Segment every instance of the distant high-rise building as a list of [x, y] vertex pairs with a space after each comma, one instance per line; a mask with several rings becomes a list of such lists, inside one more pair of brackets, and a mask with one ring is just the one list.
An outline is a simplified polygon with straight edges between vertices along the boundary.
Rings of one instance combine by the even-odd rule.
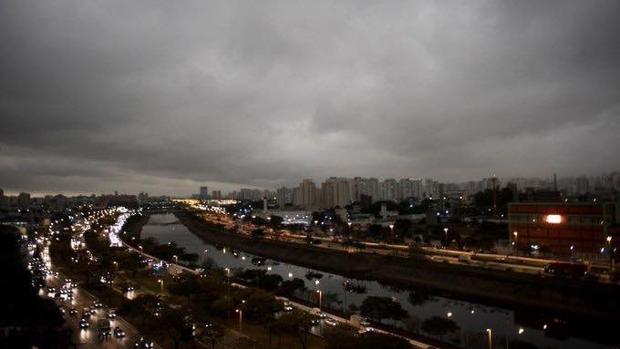
[[310, 179], [304, 179], [300, 184], [295, 190], [293, 197], [294, 205], [302, 207], [306, 209], [318, 206], [318, 190], [314, 182]]
[[211, 196], [212, 199], [215, 200], [221, 200], [222, 198], [222, 194], [220, 190], [213, 190]]
[[5, 210], [9, 208], [9, 199], [8, 197], [4, 195], [4, 193], [2, 189], [0, 189], [0, 209]]
[[353, 185], [352, 194], [355, 201], [362, 201], [363, 196], [365, 201], [371, 200], [372, 201], [377, 201], [379, 198], [379, 182], [377, 178], [367, 178], [355, 177], [352, 182]]
[[321, 186], [321, 190], [322, 206], [326, 208], [340, 207], [343, 208], [354, 200], [353, 193], [355, 186], [355, 181], [352, 179], [340, 177], [329, 177]]
[[576, 194], [582, 195], [588, 193], [589, 191], [589, 181], [587, 177], [583, 176], [576, 178], [575, 183], [575, 190]]
[[259, 190], [260, 189], [241, 188], [238, 194], [238, 198], [239, 200], [248, 201], [258, 201], [262, 200], [263, 196], [263, 191]]
[[293, 189], [283, 187], [276, 189], [276, 199], [277, 203], [280, 207], [284, 207], [286, 205], [292, 204], [293, 202]]
[[140, 192], [138, 195], [138, 200], [140, 203], [148, 201], [149, 197], [148, 193], [144, 192]]
[[380, 187], [380, 199], [386, 201], [399, 201], [399, 194], [398, 183], [395, 179], [391, 178], [385, 180], [381, 182]]
[[412, 182], [412, 196], [418, 199], [422, 198], [422, 180], [420, 179], [413, 179]]
[[17, 204], [20, 209], [25, 209], [29, 207], [31, 202], [31, 198], [29, 193], [27, 193], [23, 192], [19, 194], [17, 198]]
[[407, 199], [411, 197], [415, 197], [414, 192], [414, 180], [408, 178], [404, 178], [399, 180], [398, 187], [399, 194], [398, 196], [398, 200], [402, 200]]
[[209, 198], [209, 194], [208, 187], [206, 186], [202, 186], [200, 187], [199, 198], [202, 200], [206, 200]]

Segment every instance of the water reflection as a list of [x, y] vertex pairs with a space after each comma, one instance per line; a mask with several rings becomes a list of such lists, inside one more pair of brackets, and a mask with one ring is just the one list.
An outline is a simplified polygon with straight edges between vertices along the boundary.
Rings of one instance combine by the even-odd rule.
[[[195, 253], [201, 256], [203, 261], [212, 262], [223, 268], [233, 269], [260, 269], [272, 274], [277, 274], [285, 280], [300, 279], [306, 287], [306, 291], [296, 291], [299, 298], [318, 305], [316, 280], [320, 280], [320, 289], [322, 293], [322, 306], [345, 311], [352, 309], [358, 309], [366, 297], [373, 296], [388, 297], [399, 302], [405, 311], [409, 314], [409, 318], [401, 321], [391, 321], [387, 323], [401, 327], [413, 332], [423, 332], [422, 328], [425, 320], [437, 317], [454, 321], [459, 329], [451, 338], [461, 343], [473, 343], [487, 336], [485, 330], [492, 327], [493, 339], [499, 343], [516, 340], [532, 343], [541, 348], [551, 347], [573, 349], [591, 348], [595, 349], [614, 348], [587, 340], [566, 336], [550, 336], [552, 320], [544, 320], [538, 319], [539, 314], [526, 313], [517, 319], [514, 311], [456, 299], [438, 295], [431, 290], [423, 288], [404, 289], [390, 285], [383, 285], [375, 281], [350, 279], [335, 274], [271, 260], [222, 246], [215, 246], [204, 242], [194, 235], [171, 214], [159, 214], [151, 216], [148, 224], [143, 227], [142, 238], [154, 237], [161, 243], [173, 241], [191, 253]], [[553, 323], [555, 327], [562, 328], [561, 323]]]

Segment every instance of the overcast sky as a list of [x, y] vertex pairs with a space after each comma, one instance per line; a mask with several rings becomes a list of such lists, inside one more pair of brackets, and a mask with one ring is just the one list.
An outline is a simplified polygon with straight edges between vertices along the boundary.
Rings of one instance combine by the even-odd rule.
[[431, 177], [445, 180], [477, 179], [494, 173], [501, 177], [595, 174], [620, 169], [620, 1], [339, 1], [104, 1], [64, 0], [46, 1], [0, 0], [0, 187], [7, 191], [84, 193], [148, 191], [153, 194], [190, 194], [202, 183], [224, 191], [244, 185], [271, 188], [310, 177], [318, 180], [328, 176]]

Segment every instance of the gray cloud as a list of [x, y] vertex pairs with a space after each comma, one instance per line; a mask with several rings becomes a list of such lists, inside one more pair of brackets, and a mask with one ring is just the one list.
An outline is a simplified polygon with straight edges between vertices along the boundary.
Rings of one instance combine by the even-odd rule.
[[293, 183], [301, 178], [337, 175], [436, 177], [455, 180], [480, 177], [492, 172], [502, 176], [594, 173], [619, 168], [620, 124], [620, 4], [615, 1], [539, 1], [535, 2], [445, 1], [384, 2], [291, 2], [115, 1], [4, 1], [0, 6], [0, 186], [7, 190], [86, 192], [119, 190], [186, 194], [202, 182], [226, 189], [239, 185], [270, 186]]

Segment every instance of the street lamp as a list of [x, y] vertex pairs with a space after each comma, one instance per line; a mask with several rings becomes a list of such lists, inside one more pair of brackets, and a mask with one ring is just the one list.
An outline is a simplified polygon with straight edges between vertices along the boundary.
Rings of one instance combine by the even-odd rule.
[[609, 263], [609, 272], [611, 273], [613, 266], [613, 252], [611, 246], [612, 236], [607, 236], [606, 240], [608, 245]]
[[239, 331], [242, 332], [242, 328], [243, 314], [243, 310], [238, 308], [234, 310], [236, 311], [235, 312], [239, 314]]
[[164, 291], [164, 281], [162, 279], [158, 279], [158, 281], [160, 284], [161, 293], [165, 292]]
[[492, 349], [492, 330], [488, 328], [486, 329], [488, 340], [488, 349]]
[[518, 249], [518, 232], [516, 231], [513, 232], [514, 240], [514, 248], [516, 252]]
[[442, 230], [444, 230], [445, 236], [445, 245], [447, 248], [448, 244], [448, 230], [450, 230], [446, 227]]
[[319, 297], [319, 312], [321, 311], [322, 305], [322, 291], [320, 290], [315, 291], [318, 293]]

